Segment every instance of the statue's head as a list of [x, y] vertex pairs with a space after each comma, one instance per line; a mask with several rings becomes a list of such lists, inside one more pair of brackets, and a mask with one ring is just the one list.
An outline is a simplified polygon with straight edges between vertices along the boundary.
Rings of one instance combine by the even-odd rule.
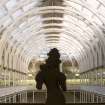
[[56, 48], [52, 48], [54, 49], [51, 49], [49, 53], [46, 55], [48, 55], [48, 59], [46, 59], [46, 63], [41, 65], [40, 64], [40, 68], [41, 70], [52, 69], [57, 69], [59, 72], [59, 65], [61, 62], [60, 58], [60, 54], [58, 50]]
[[55, 48], [51, 49], [49, 53], [47, 54], [48, 56], [48, 60], [47, 58], [46, 63], [50, 68], [54, 69], [52, 68], [59, 68], [59, 64], [61, 63], [60, 56], [60, 55], [59, 51]]
[[49, 53], [47, 54], [49, 57], [58, 58], [59, 60], [60, 56], [59, 50], [55, 49], [57, 48], [52, 48], [54, 49], [51, 49]]

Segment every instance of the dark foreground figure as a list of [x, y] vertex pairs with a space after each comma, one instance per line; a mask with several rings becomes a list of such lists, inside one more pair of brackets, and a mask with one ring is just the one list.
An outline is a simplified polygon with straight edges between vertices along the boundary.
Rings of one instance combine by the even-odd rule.
[[57, 49], [55, 48], [51, 50], [48, 54], [49, 57], [48, 58], [46, 61], [46, 64], [41, 65], [40, 68], [41, 69], [36, 76], [36, 88], [38, 89], [42, 89], [42, 84], [44, 83], [46, 85], [47, 89], [47, 98], [46, 105], [65, 105], [65, 99], [63, 94], [62, 91], [66, 91], [66, 78], [64, 74], [60, 72], [59, 67], [59, 65], [61, 61], [59, 60], [60, 56], [60, 55]]

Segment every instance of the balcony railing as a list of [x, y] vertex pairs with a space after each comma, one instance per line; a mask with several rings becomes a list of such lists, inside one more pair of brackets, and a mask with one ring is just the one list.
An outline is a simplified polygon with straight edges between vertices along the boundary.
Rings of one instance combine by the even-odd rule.
[[[40, 104], [44, 104], [46, 100], [47, 96], [46, 92], [45, 90], [39, 91], [34, 89], [34, 87], [26, 86], [15, 86], [17, 87], [1, 88], [0, 91], [0, 103], [27, 103]], [[73, 86], [73, 85], [69, 87], [70, 90], [64, 92], [64, 95], [66, 100], [66, 104], [75, 103], [105, 103], [105, 88], [94, 86]]]
[[[44, 104], [47, 97], [46, 92], [47, 91], [38, 91], [32, 90], [29, 90], [25, 91], [21, 91], [21, 92], [8, 95], [4, 96], [0, 98], [0, 103], [31, 103], [42, 104], [42, 103]], [[72, 90], [64, 92], [65, 98], [66, 98], [66, 102], [67, 104], [72, 103], [105, 103], [105, 96], [101, 95], [88, 92], [84, 91], [75, 90]]]

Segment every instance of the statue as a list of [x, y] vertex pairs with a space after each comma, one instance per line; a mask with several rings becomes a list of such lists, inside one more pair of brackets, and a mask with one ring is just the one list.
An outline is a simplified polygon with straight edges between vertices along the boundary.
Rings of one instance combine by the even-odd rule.
[[46, 64], [40, 65], [40, 70], [36, 76], [35, 81], [36, 79], [36, 88], [38, 89], [42, 89], [43, 82], [46, 86], [47, 90], [47, 96], [46, 105], [64, 105], [65, 103], [65, 98], [62, 91], [66, 91], [66, 77], [61, 71], [60, 73], [59, 66], [61, 62], [60, 59], [60, 55], [57, 49], [55, 48], [53, 48], [47, 55], [49, 56], [47, 60], [46, 59]]

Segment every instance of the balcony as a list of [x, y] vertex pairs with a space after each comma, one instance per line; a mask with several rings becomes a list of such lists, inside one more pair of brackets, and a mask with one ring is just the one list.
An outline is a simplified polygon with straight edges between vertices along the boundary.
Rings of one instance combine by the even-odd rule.
[[[40, 105], [44, 105], [45, 103], [45, 101], [47, 97], [46, 91], [45, 90], [39, 91], [36, 90], [29, 86], [16, 86], [18, 87], [14, 87], [4, 88], [0, 89], [0, 103], [9, 103], [18, 104], [22, 103], [27, 104], [31, 103], [29, 104]], [[99, 91], [99, 87], [94, 86], [92, 87], [93, 86], [88, 87], [83, 86], [76, 88], [72, 89], [72, 88], [69, 90], [65, 92], [64, 91], [64, 95], [66, 100], [66, 105], [75, 104], [81, 104], [86, 103], [84, 104], [88, 103], [86, 104], [93, 103], [105, 103], [105, 91], [104, 91], [105, 89], [100, 88], [100, 94]], [[96, 91], [93, 91], [94, 90]]]

